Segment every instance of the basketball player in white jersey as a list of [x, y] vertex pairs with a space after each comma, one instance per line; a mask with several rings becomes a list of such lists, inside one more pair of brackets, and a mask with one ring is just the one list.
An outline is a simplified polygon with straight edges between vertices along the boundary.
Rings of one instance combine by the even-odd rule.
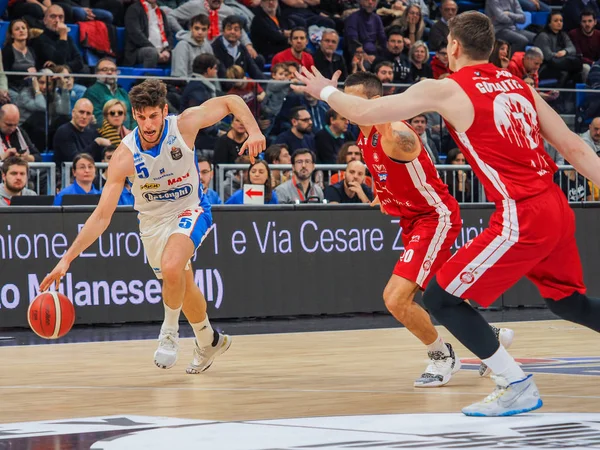
[[187, 373], [194, 374], [206, 371], [216, 357], [228, 349], [232, 339], [213, 330], [206, 313], [206, 300], [194, 280], [190, 259], [212, 228], [211, 206], [203, 194], [194, 149], [194, 143], [198, 130], [213, 125], [230, 114], [241, 120], [249, 135], [239, 154], [248, 151], [251, 160], [266, 148], [266, 141], [245, 102], [238, 96], [224, 96], [211, 99], [199, 106], [187, 109], [178, 116], [168, 116], [165, 85], [161, 80], [150, 79], [133, 88], [129, 94], [133, 115], [139, 126], [120, 143], [109, 164], [108, 178], [99, 203], [74, 242], [53, 270], [41, 283], [40, 290], [46, 290], [56, 283], [57, 289], [61, 278], [66, 274], [72, 261], [95, 241], [108, 227], [127, 179], [132, 185], [131, 191], [135, 198], [134, 208], [138, 211], [141, 237], [148, 260], [157, 277], [163, 280], [162, 290], [165, 314], [159, 337], [159, 345], [154, 357], [156, 366], [166, 369], [173, 367], [177, 361], [179, 317], [182, 310], [192, 327], [196, 338], [193, 362], [187, 367]]

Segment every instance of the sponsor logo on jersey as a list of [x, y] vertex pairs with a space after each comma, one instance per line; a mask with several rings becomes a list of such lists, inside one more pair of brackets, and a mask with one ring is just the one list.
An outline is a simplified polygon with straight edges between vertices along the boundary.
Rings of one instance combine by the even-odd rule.
[[170, 186], [174, 184], [179, 183], [183, 181], [188, 178], [189, 178], [190, 174], [189, 172], [184, 175], [180, 177], [171, 179], [168, 180], [168, 185]]
[[165, 169], [163, 168], [162, 167], [159, 171], [159, 172], [162, 176], [165, 172]]
[[133, 155], [134, 159], [134, 163], [135, 162], [143, 161], [143, 158], [141, 154], [137, 152], [136, 151]]
[[193, 216], [192, 215], [192, 211], [190, 210], [186, 210], [184, 211], [178, 215], [178, 218], [187, 217]]
[[156, 183], [147, 183], [140, 186], [140, 190], [145, 190], [158, 189], [160, 186], [160, 184]]
[[371, 145], [372, 147], [376, 147], [378, 143], [379, 138], [379, 134], [378, 133], [374, 133], [371, 140]]
[[186, 184], [170, 190], [157, 192], [147, 192], [143, 194], [143, 198], [148, 201], [165, 201], [169, 202], [178, 200], [181, 198], [188, 196], [192, 193], [193, 189], [192, 185]]
[[374, 164], [373, 166], [375, 171], [379, 173], [386, 173], [387, 171], [387, 169], [385, 165], [381, 164]]
[[373, 152], [373, 160], [377, 163], [379, 162], [380, 158], [377, 152]]
[[380, 182], [386, 182], [387, 180], [387, 173], [378, 173], [377, 175]]
[[178, 160], [182, 158], [183, 156], [181, 148], [177, 147], [171, 147], [171, 155], [173, 160]]
[[173, 135], [169, 135], [167, 139], [167, 145], [171, 145], [175, 142], [176, 138], [177, 137]]
[[473, 274], [469, 272], [463, 272], [462, 274], [461, 272], [460, 278], [461, 282], [465, 284], [470, 284], [474, 282], [475, 278]]
[[165, 169], [163, 168], [159, 170], [160, 176], [152, 179], [156, 181], [167, 177], [171, 177], [175, 174], [171, 172], [165, 173]]
[[413, 235], [411, 238], [409, 243], [413, 243], [413, 242], [417, 243], [420, 242], [420, 235]]

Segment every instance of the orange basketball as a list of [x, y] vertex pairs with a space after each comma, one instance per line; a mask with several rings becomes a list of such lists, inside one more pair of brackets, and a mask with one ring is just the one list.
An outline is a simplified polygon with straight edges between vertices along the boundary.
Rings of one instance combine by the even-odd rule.
[[39, 336], [46, 339], [57, 339], [67, 334], [73, 326], [75, 318], [75, 311], [73, 305], [69, 299], [61, 293], [52, 291], [40, 293], [30, 304], [28, 310], [28, 322], [32, 330]]

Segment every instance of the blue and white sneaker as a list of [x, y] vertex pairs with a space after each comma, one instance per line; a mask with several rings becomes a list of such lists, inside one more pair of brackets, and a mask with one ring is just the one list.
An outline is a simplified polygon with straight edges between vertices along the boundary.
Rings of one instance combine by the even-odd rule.
[[505, 416], [510, 416], [524, 413], [541, 408], [543, 405], [538, 389], [531, 374], [524, 379], [510, 383], [502, 377], [493, 375], [490, 377], [496, 382], [496, 389], [482, 401], [471, 405], [462, 409], [463, 413], [468, 416], [488, 417]]
[[[504, 328], [498, 328], [492, 325], [490, 326], [496, 335], [496, 337], [500, 344], [506, 349], [510, 347], [513, 341], [514, 337], [514, 332], [512, 329]], [[490, 375], [492, 371], [486, 364], [482, 362], [479, 368], [479, 373], [480, 377], [486, 377]]]

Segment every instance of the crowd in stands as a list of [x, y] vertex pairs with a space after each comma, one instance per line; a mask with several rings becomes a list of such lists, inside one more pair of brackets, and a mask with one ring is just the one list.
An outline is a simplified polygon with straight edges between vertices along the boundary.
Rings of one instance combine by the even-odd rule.
[[[0, 204], [9, 204], [12, 195], [29, 195], [32, 178], [26, 165], [42, 161], [42, 155], [51, 152], [59, 174], [64, 162], [72, 162], [73, 185], [58, 187], [67, 194], [98, 194], [103, 183], [94, 163], [107, 161], [122, 139], [136, 127], [127, 93], [131, 83], [118, 77], [124, 69], [161, 70], [168, 87], [169, 112], [176, 113], [220, 95], [233, 94], [244, 98], [270, 143], [263, 159], [241, 171], [226, 171], [223, 199], [210, 186], [215, 187], [215, 168], [222, 164], [249, 163], [246, 157], [237, 155], [247, 135], [242, 122], [232, 117], [199, 132], [195, 142], [205, 191], [214, 203], [243, 203], [243, 184], [264, 185], [265, 203], [293, 203], [325, 200], [330, 203], [368, 203], [373, 199], [372, 182], [355, 143], [360, 130], [317, 98], [292, 92], [289, 86], [299, 68], [314, 66], [328, 78], [340, 70], [340, 81], [359, 71], [372, 71], [385, 84], [384, 96], [399, 92], [425, 78], [441, 79], [449, 75], [447, 48], [448, 20], [467, 8], [483, 10], [494, 23], [497, 40], [490, 62], [531, 84], [560, 113], [576, 111], [576, 95], [558, 91], [585, 82], [589, 88], [600, 89], [600, 0], [553, 0], [549, 5], [539, 0], [488, 0], [484, 3], [444, 0], [250, 0], [9, 0], [7, 9], [0, 14], [7, 23], [0, 77], [0, 158], [3, 162]], [[437, 114], [425, 114], [412, 118], [409, 123], [421, 137], [426, 151], [436, 164], [466, 164]], [[600, 94], [587, 94], [585, 103], [578, 103], [578, 130], [595, 152], [600, 152]], [[458, 201], [480, 201], [480, 185], [470, 171], [454, 170], [443, 175]], [[563, 174], [569, 200], [598, 199], [594, 187], [580, 181], [576, 172]], [[314, 168], [318, 164], [345, 164], [345, 171], [331, 173]], [[292, 170], [271, 170], [269, 164], [291, 164]], [[546, 144], [546, 151], [562, 164], [556, 150]], [[125, 186], [121, 204], [132, 203]], [[69, 26], [78, 25], [80, 40], [76, 40]], [[3, 74], [7, 71], [33, 75]], [[62, 198], [59, 192], [55, 200], [59, 205]]]

